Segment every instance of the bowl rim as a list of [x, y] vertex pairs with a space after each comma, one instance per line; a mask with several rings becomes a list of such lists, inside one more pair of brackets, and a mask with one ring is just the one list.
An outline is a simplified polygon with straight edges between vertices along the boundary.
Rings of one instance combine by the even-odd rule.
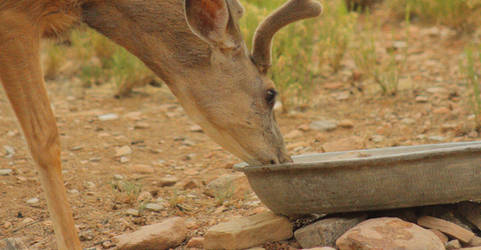
[[313, 153], [295, 156], [292, 158], [297, 158], [312, 155], [332, 156], [349, 153], [369, 153], [390, 150], [412, 150], [418, 148], [421, 150], [413, 152], [394, 153], [383, 155], [370, 156], [359, 158], [333, 159], [333, 160], [307, 162], [303, 163], [287, 163], [271, 165], [255, 166], [250, 166], [244, 163], [235, 165], [234, 170], [246, 173], [259, 172], [270, 172], [300, 170], [327, 169], [341, 167], [349, 168], [350, 167], [357, 167], [365, 165], [387, 165], [391, 166], [395, 163], [425, 160], [432, 159], [437, 159], [445, 157], [451, 157], [466, 154], [481, 153], [481, 141], [469, 141], [467, 142], [441, 143], [439, 144], [425, 144], [409, 146], [388, 147], [367, 149], [321, 153]]

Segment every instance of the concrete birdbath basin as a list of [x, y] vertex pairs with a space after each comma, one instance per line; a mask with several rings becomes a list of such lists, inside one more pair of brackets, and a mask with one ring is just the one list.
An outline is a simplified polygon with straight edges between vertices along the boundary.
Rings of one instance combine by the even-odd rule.
[[237, 170], [245, 173], [251, 186], [262, 202], [275, 213], [291, 216], [313, 213], [331, 213], [386, 209], [452, 203], [471, 200], [481, 200], [481, 141], [396, 147], [303, 155], [294, 157], [294, 163], [264, 166], [236, 166]]

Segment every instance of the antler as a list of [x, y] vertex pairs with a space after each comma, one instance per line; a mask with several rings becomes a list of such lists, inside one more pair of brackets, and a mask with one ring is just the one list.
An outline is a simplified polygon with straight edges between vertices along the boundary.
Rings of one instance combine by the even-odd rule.
[[319, 2], [312, 0], [290, 0], [265, 19], [256, 30], [253, 41], [252, 58], [255, 63], [261, 72], [266, 73], [271, 65], [271, 42], [275, 33], [283, 27], [293, 22], [304, 19], [319, 16], [322, 12], [322, 7]]

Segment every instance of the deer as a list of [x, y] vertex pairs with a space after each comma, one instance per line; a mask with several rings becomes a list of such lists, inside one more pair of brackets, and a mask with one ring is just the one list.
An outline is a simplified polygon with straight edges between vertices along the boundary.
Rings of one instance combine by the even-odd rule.
[[267, 73], [271, 65], [271, 43], [276, 32], [289, 23], [318, 16], [322, 11], [322, 5], [314, 0], [289, 0], [270, 15], [258, 26], [253, 39], [252, 51], [248, 51], [241, 34], [238, 22], [245, 10], [237, 0], [0, 0], [0, 81], [17, 119], [36, 169], [46, 197], [48, 210], [53, 224], [58, 249], [81, 249], [62, 177], [61, 168], [59, 135], [54, 114], [49, 103], [40, 62], [40, 42], [42, 38], [60, 36], [80, 23], [84, 23], [126, 49], [141, 60], [166, 83], [190, 118], [202, 127], [205, 133], [229, 152], [251, 165], [276, 164], [290, 162], [273, 110], [277, 94], [274, 83], [270, 80]]

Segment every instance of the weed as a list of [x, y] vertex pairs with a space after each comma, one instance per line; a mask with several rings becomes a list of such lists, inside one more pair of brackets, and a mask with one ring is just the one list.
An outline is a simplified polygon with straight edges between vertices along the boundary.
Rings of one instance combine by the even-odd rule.
[[117, 182], [113, 182], [111, 183], [111, 187], [116, 191], [115, 200], [121, 203], [125, 203], [132, 204], [136, 203], [138, 197], [142, 189], [142, 185], [127, 181], [119, 181]]
[[481, 91], [480, 86], [481, 72], [478, 71], [481, 65], [481, 46], [477, 47], [473, 45], [465, 47], [465, 63], [461, 63], [462, 72], [467, 83], [468, 89], [470, 89], [470, 94], [471, 94], [469, 102], [473, 113], [475, 117], [477, 129], [481, 129]]
[[394, 15], [404, 19], [406, 6], [410, 6], [413, 17], [429, 24], [439, 24], [448, 26], [461, 32], [470, 31], [479, 23], [479, 15], [481, 12], [481, 0], [396, 0], [392, 1], [385, 1], [388, 7]]

